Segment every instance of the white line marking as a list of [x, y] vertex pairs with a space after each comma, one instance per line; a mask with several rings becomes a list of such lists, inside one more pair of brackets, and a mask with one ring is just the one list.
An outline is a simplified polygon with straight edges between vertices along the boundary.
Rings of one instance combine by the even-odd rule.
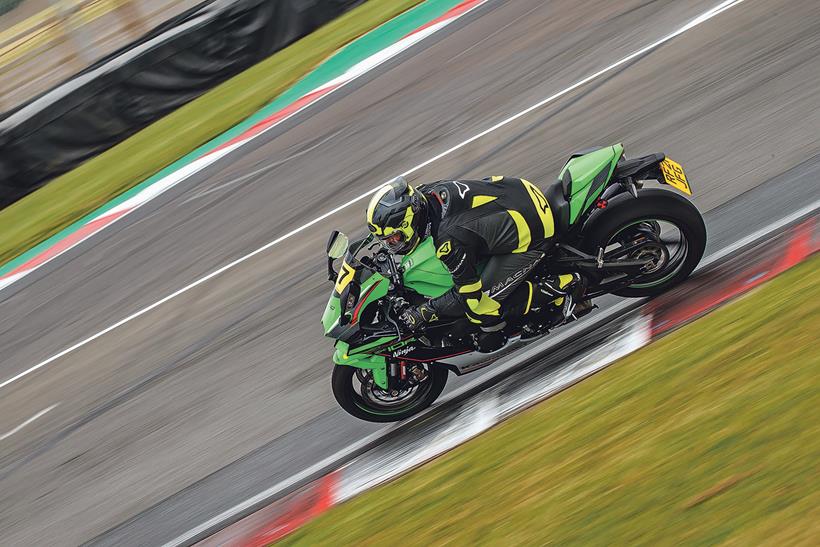
[[[161, 305], [223, 273], [320, 222], [342, 210], [366, 198], [381, 186], [380, 185], [333, 209], [299, 227], [294, 229], [251, 252], [198, 279], [154, 303], [143, 308], [121, 320], [12, 377], [0, 383], [0, 389], [21, 379], [123, 325], [147, 313]], [[705, 12], [666, 36], [642, 48], [614, 63], [582, 79], [570, 86], [548, 97], [433, 157], [405, 171], [402, 175], [407, 176], [528, 114], [533, 111], [546, 105], [599, 77], [654, 49], [693, 28], [707, 21], [726, 10], [741, 3], [746, 0], [726, 0], [715, 7]]]
[[22, 429], [58, 406], [59, 406], [59, 402], [46, 408], [37, 413], [13, 429], [4, 434], [0, 435], [0, 441], [2, 441], [18, 432]]
[[782, 228], [808, 214], [820, 209], [820, 200], [817, 200], [812, 203], [780, 219], [776, 222], [770, 225], [760, 229], [729, 245], [711, 254], [699, 265], [698, 270], [714, 263], [731, 254], [738, 249], [744, 247], [769, 234]]

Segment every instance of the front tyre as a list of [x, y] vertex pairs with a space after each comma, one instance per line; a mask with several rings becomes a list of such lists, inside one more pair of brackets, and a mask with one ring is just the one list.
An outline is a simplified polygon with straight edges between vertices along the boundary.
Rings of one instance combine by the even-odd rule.
[[342, 365], [336, 365], [333, 370], [332, 381], [333, 394], [341, 407], [350, 414], [360, 419], [373, 422], [395, 422], [414, 415], [431, 405], [438, 397], [445, 387], [449, 371], [441, 365], [417, 364], [407, 373], [411, 381], [403, 381], [393, 390], [383, 390], [374, 384], [370, 371]]
[[[704, 253], [706, 242], [706, 228], [701, 214], [693, 204], [681, 195], [665, 189], [652, 188], [639, 190], [638, 198], [625, 197], [601, 212], [599, 217], [585, 234], [583, 249], [594, 256], [602, 246], [605, 250], [604, 257], [615, 256], [631, 259], [648, 260], [647, 272], [636, 278], [626, 287], [611, 292], [616, 295], [624, 297], [651, 297], [662, 293], [686, 279], [699, 263]], [[642, 238], [655, 240], [648, 244], [644, 243], [634, 255], [622, 256], [625, 249]]]

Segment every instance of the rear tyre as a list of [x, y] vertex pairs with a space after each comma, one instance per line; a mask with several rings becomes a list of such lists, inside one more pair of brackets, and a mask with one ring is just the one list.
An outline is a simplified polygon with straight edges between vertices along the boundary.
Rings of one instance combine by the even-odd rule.
[[[687, 278], [699, 263], [704, 253], [706, 241], [706, 228], [701, 214], [691, 202], [677, 193], [663, 189], [652, 188], [639, 190], [638, 198], [627, 197], [620, 199], [601, 212], [584, 235], [583, 251], [595, 255], [600, 247], [605, 247], [607, 255], [617, 250], [619, 245], [633, 233], [642, 232], [650, 235], [654, 232], [661, 232], [661, 227], [673, 227], [669, 230], [674, 236], [657, 233], [658, 268], [640, 277], [633, 284], [611, 293], [624, 297], [650, 297], [663, 293]], [[667, 237], [672, 237], [678, 241], [670, 241]]]
[[397, 389], [390, 391], [383, 390], [374, 384], [369, 371], [342, 365], [335, 365], [332, 377], [332, 390], [337, 401], [344, 410], [355, 417], [372, 422], [392, 422], [399, 421], [414, 415], [431, 405], [443, 391], [448, 377], [448, 370], [440, 365], [421, 364], [427, 377], [412, 385], [406, 385], [404, 389]]

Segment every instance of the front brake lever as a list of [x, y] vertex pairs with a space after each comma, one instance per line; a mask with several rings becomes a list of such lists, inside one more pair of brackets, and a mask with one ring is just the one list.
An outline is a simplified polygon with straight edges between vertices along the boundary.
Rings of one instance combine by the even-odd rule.
[[392, 304], [392, 300], [388, 305], [388, 309], [386, 315], [387, 320], [395, 327], [398, 338], [401, 339], [402, 335], [401, 329], [398, 323], [392, 316], [392, 312], [394, 311]]

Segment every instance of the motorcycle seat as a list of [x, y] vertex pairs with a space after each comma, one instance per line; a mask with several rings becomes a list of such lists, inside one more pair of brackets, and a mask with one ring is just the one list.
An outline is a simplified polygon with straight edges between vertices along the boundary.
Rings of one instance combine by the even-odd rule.
[[569, 227], [570, 207], [565, 191], [565, 185], [563, 181], [559, 180], [549, 185], [544, 193], [552, 213], [556, 234], [564, 234]]
[[657, 164], [665, 159], [665, 154], [650, 154], [650, 155], [629, 159], [622, 159], [618, 164], [616, 168], [617, 176], [622, 177], [634, 177], [640, 180], [645, 177], [650, 178], [655, 178], [658, 176], [657, 172]]

